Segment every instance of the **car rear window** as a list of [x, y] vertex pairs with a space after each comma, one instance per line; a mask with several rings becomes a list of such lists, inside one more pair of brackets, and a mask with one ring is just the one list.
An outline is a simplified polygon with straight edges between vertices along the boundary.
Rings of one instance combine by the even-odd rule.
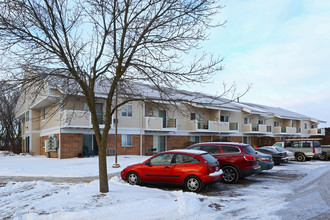
[[248, 146], [244, 146], [246, 147], [244, 148], [246, 152], [251, 154], [255, 154], [255, 151], [251, 145], [246, 145]]
[[212, 155], [208, 154], [202, 154], [201, 156], [209, 163], [217, 163], [217, 159], [215, 159]]
[[221, 146], [223, 153], [240, 153], [240, 149], [238, 147], [234, 146]]
[[188, 155], [182, 154], [176, 154], [175, 161], [174, 163], [179, 164], [195, 163], [202, 162], [200, 161], [196, 158]]

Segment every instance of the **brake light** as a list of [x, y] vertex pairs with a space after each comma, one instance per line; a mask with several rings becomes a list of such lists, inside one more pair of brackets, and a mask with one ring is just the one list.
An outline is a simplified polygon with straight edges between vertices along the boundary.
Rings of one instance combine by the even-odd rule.
[[259, 158], [263, 161], [271, 161], [267, 158]]
[[244, 156], [244, 159], [248, 161], [256, 161], [256, 158], [253, 156]]
[[313, 153], [315, 153], [315, 148], [313, 148]]

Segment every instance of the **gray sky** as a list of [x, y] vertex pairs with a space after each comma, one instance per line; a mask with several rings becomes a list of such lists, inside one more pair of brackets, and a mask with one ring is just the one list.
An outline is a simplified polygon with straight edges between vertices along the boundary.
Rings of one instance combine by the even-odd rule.
[[322, 123], [318, 127], [330, 127], [330, 22], [330, 1], [324, 0], [238, 0], [234, 1], [222, 0], [224, 7], [220, 14], [220, 20], [227, 22], [224, 28], [218, 28], [211, 33], [210, 40], [202, 45], [205, 50], [219, 54], [224, 58], [224, 70], [216, 75], [214, 85], [207, 85], [198, 90], [212, 94], [216, 91], [221, 92], [220, 88], [223, 82], [229, 84], [235, 82], [242, 92], [249, 84], [253, 84], [252, 89], [239, 101], [250, 102], [284, 108], [328, 122]]

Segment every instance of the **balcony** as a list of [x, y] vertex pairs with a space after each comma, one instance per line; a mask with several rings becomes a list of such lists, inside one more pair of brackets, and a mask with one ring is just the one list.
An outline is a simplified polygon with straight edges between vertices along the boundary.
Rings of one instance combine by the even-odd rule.
[[[191, 120], [189, 123], [189, 129], [190, 131], [199, 132], [212, 132], [212, 130], [208, 129], [210, 128], [210, 122], [207, 120], [200, 120], [194, 119], [196, 120]], [[214, 122], [211, 122], [211, 128], [213, 129], [213, 133], [214, 132], [218, 132], [218, 130], [219, 130]]]
[[310, 135], [316, 136], [321, 135], [319, 136], [324, 136], [325, 134], [325, 129], [323, 128], [321, 129], [313, 128], [311, 129], [310, 130]]
[[61, 122], [61, 126], [64, 127], [92, 127], [91, 118], [90, 112], [88, 111], [69, 110], [68, 110], [63, 110], [65, 111], [60, 112]]
[[288, 127], [282, 126], [284, 127], [276, 126], [278, 127], [274, 127], [274, 134], [289, 134], [287, 135], [293, 134], [297, 134], [297, 131], [300, 130], [295, 127]]
[[269, 126], [262, 124], [244, 124], [243, 128], [243, 132], [246, 133], [264, 134], [267, 133], [271, 132], [271, 126]]
[[175, 118], [171, 118], [153, 117], [146, 117], [144, 118], [145, 122], [144, 125], [145, 130], [156, 131], [176, 131], [177, 129], [177, 121]]
[[[89, 111], [73, 110], [65, 110], [60, 113], [61, 121], [61, 127], [86, 127], [90, 128], [92, 127], [91, 114]], [[102, 112], [98, 112], [96, 113], [98, 122], [101, 128], [104, 126], [105, 120], [105, 116]]]

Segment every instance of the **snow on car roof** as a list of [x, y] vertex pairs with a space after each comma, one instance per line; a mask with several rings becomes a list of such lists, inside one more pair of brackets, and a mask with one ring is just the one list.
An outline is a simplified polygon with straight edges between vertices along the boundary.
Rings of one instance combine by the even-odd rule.
[[186, 149], [178, 149], [176, 150], [172, 150], [169, 152], [180, 152], [184, 153], [197, 154], [204, 154], [208, 152], [201, 150]]

